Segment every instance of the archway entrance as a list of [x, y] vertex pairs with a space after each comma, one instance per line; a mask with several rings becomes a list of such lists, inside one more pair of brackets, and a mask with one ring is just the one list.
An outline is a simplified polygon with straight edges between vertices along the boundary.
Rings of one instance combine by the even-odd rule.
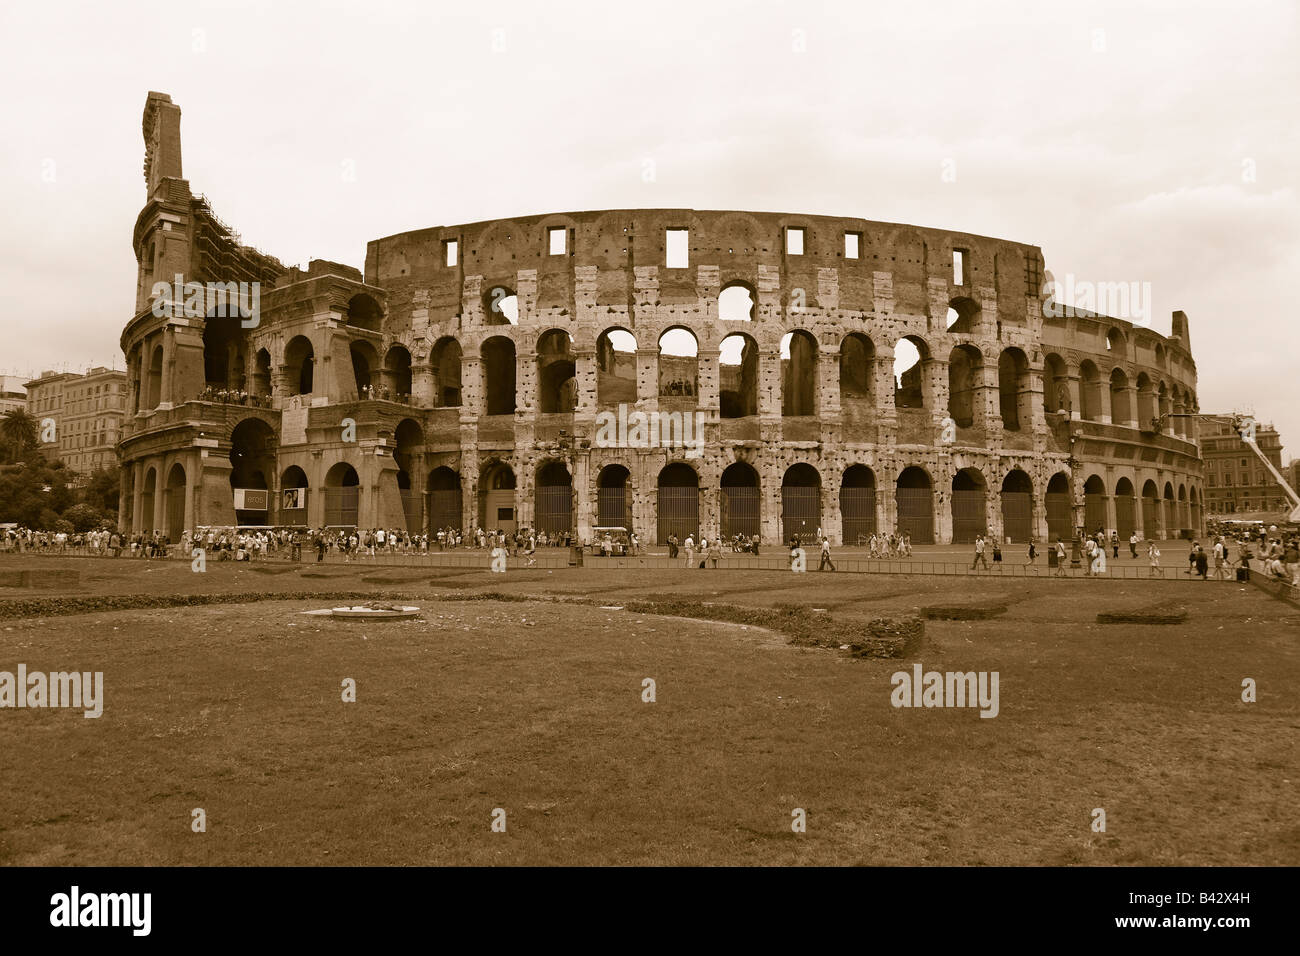
[[561, 534], [572, 531], [572, 500], [573, 494], [571, 474], [562, 462], [551, 462], [539, 468], [535, 493], [535, 530], [549, 534]]
[[602, 469], [598, 477], [597, 525], [603, 527], [624, 527], [631, 530], [631, 514], [628, 506], [627, 485], [630, 474], [627, 468], [621, 465], [613, 464]]
[[463, 501], [460, 477], [457, 472], [446, 466], [441, 466], [430, 473], [427, 482], [429, 501], [429, 529], [435, 532], [439, 529], [461, 529], [463, 520]]
[[339, 462], [330, 469], [325, 478], [324, 497], [325, 526], [335, 528], [357, 528], [359, 511], [359, 477], [355, 469], [347, 463]]
[[806, 463], [799, 463], [790, 467], [785, 473], [782, 484], [782, 540], [789, 543], [794, 535], [799, 535], [801, 544], [812, 540], [821, 525], [821, 488], [820, 475], [814, 467]]
[[1045, 498], [1045, 510], [1048, 527], [1049, 540], [1054, 541], [1060, 540], [1069, 541], [1073, 536], [1073, 527], [1072, 504], [1069, 478], [1064, 472], [1057, 472], [1049, 481]]
[[720, 480], [721, 492], [721, 529], [724, 536], [729, 538], [741, 534], [754, 537], [760, 533], [761, 521], [761, 496], [759, 475], [747, 462], [735, 462], [723, 472]]
[[177, 542], [185, 529], [185, 521], [186, 473], [181, 463], [175, 463], [170, 470], [164, 492], [165, 505], [164, 510], [166, 521], [165, 532], [171, 541]]
[[934, 544], [933, 519], [933, 489], [930, 477], [921, 467], [909, 466], [899, 476], [896, 483], [897, 528], [898, 534], [909, 533], [913, 544]]
[[657, 492], [657, 541], [664, 544], [670, 534], [675, 534], [681, 542], [689, 535], [694, 536], [699, 533], [699, 498], [698, 475], [690, 466], [680, 462], [668, 465], [659, 473]]
[[842, 522], [842, 544], [865, 545], [865, 540], [877, 530], [876, 505], [876, 486], [874, 473], [865, 465], [852, 465], [843, 473], [840, 495], [840, 506]]
[[1002, 484], [1001, 503], [1004, 536], [1017, 543], [1026, 543], [1031, 539], [1033, 526], [1032, 481], [1024, 471], [1016, 469], [1008, 473]]
[[966, 468], [958, 472], [954, 477], [952, 485], [952, 505], [953, 543], [972, 543], [978, 536], [987, 534], [986, 483], [982, 474], [976, 468]]

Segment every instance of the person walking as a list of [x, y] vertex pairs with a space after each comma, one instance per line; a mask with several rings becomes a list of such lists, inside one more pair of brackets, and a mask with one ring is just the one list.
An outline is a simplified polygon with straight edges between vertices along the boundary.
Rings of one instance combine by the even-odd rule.
[[1119, 550], [1120, 544], [1118, 535], [1116, 531], [1112, 531], [1111, 538], [1111, 543], [1114, 559], [1118, 559]]
[[1036, 563], [1037, 551], [1034, 541], [1031, 540], [1028, 545], [1028, 566], [1036, 568]]
[[836, 570], [835, 566], [831, 559], [831, 546], [828, 538], [823, 537], [821, 545], [821, 558], [818, 570], [821, 571], [825, 570], [828, 565], [832, 573]]
[[1067, 553], [1063, 539], [1059, 537], [1056, 544], [1057, 564], [1057, 576], [1066, 576], [1066, 569], [1065, 571]]
[[971, 566], [971, 570], [975, 570], [977, 566], [982, 564], [985, 570], [990, 570], [985, 555], [985, 543], [983, 535], [977, 535], [974, 546], [974, 558]]
[[1137, 559], [1137, 545], [1138, 539], [1135, 531], [1133, 531], [1130, 536], [1129, 541], [1129, 545], [1132, 558]]
[[684, 567], [689, 568], [693, 567], [695, 543], [692, 535], [688, 533], [688, 535], [683, 544], [683, 549], [685, 553], [685, 558]]
[[1160, 558], [1161, 554], [1154, 540], [1148, 542], [1149, 576], [1158, 576], [1163, 577], [1163, 569], [1160, 563]]

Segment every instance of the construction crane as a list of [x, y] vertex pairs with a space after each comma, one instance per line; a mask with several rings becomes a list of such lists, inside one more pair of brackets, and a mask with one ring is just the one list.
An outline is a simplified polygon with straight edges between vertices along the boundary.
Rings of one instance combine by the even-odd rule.
[[1291, 487], [1278, 469], [1258, 446], [1255, 437], [1257, 424], [1253, 416], [1236, 414], [1229, 416], [1220, 416], [1195, 413], [1167, 413], [1152, 419], [1153, 430], [1158, 433], [1162, 431], [1166, 422], [1173, 418], [1185, 418], [1231, 426], [1239, 435], [1241, 439], [1254, 453], [1260, 460], [1287, 497], [1290, 508], [1289, 522], [1300, 523], [1300, 495]]

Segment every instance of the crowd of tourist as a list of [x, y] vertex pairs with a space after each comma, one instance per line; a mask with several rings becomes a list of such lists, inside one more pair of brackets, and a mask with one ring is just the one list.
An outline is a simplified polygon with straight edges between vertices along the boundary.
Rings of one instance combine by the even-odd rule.
[[251, 394], [242, 389], [236, 389], [220, 388], [209, 384], [200, 394], [199, 399], [203, 401], [252, 407], [269, 408], [271, 404], [270, 396], [262, 396]]

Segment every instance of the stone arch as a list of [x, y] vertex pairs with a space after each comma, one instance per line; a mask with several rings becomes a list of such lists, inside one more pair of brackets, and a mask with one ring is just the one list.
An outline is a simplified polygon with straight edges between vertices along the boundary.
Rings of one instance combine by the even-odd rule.
[[566, 330], [550, 329], [539, 335], [536, 352], [538, 409], [541, 414], [571, 413], [575, 410], [577, 401], [576, 365], [572, 336]]
[[360, 495], [360, 481], [356, 469], [349, 463], [340, 461], [334, 464], [326, 473], [322, 490], [324, 501], [324, 523], [327, 528], [356, 528], [358, 524]]
[[314, 386], [314, 351], [312, 343], [306, 336], [298, 335], [289, 340], [284, 349], [284, 364], [286, 369], [285, 384], [289, 395], [304, 394], [311, 394]]
[[894, 346], [895, 361], [893, 369], [895, 382], [895, 408], [924, 408], [926, 404], [926, 394], [929, 389], [925, 379], [931, 359], [929, 346], [920, 336], [908, 335], [899, 339]]
[[975, 541], [976, 537], [988, 534], [987, 517], [987, 483], [981, 471], [973, 466], [957, 470], [952, 481], [952, 503], [953, 543], [969, 543]]
[[632, 531], [632, 520], [630, 486], [631, 471], [621, 463], [605, 464], [597, 476], [597, 525], [601, 527], [624, 527]]
[[981, 309], [979, 303], [968, 297], [955, 297], [949, 301], [945, 322], [946, 331], [955, 334], [973, 334], [978, 321]]
[[307, 501], [309, 482], [306, 472], [299, 465], [291, 465], [282, 472], [279, 483], [280, 497], [277, 524], [296, 527], [306, 527], [308, 523], [308, 505]]
[[910, 535], [913, 544], [934, 544], [934, 503], [933, 482], [927, 470], [919, 465], [911, 465], [902, 469], [896, 480], [895, 495], [896, 499], [897, 531], [900, 535], [905, 533]]
[[374, 347], [368, 342], [361, 340], [352, 340], [349, 345], [354, 381], [358, 400], [365, 400], [377, 397], [373, 394], [375, 383], [375, 374], [378, 368], [378, 355]]
[[1127, 476], [1121, 476], [1116, 482], [1114, 494], [1114, 501], [1116, 521], [1116, 531], [1122, 542], [1127, 542], [1129, 538], [1137, 529], [1137, 521], [1135, 491], [1132, 481]]
[[762, 512], [761, 480], [757, 470], [747, 462], [737, 461], [729, 465], [721, 474], [720, 483], [721, 534], [728, 539], [741, 534], [753, 537], [760, 535]]
[[401, 344], [394, 344], [388, 349], [384, 359], [383, 384], [384, 392], [382, 398], [409, 404], [412, 390], [412, 358], [409, 350]]
[[1080, 379], [1080, 418], [1087, 421], [1099, 421], [1101, 413], [1101, 382], [1100, 373], [1096, 365], [1090, 360], [1086, 359], [1081, 362], [1079, 369]]
[[1071, 540], [1074, 534], [1073, 501], [1070, 479], [1066, 472], [1058, 471], [1052, 475], [1047, 485], [1044, 498], [1044, 507], [1048, 527], [1049, 541]]
[[974, 426], [979, 398], [979, 388], [983, 371], [983, 356], [978, 348], [968, 343], [953, 347], [948, 359], [948, 414], [960, 429]]
[[1067, 365], [1060, 355], [1055, 353], [1049, 353], [1045, 356], [1043, 378], [1044, 383], [1043, 396], [1044, 411], [1048, 413], [1057, 412], [1070, 413], [1072, 404], [1069, 388], [1069, 379]]
[[552, 535], [573, 532], [573, 483], [570, 471], [563, 461], [553, 459], [540, 464], [537, 470], [534, 490], [535, 504], [534, 530]]
[[1002, 481], [1000, 499], [1003, 535], [1016, 543], [1027, 543], [1033, 539], [1034, 516], [1033, 499], [1033, 484], [1029, 475], [1019, 467], [1010, 469]]
[[637, 400], [637, 341], [633, 333], [626, 328], [615, 326], [603, 330], [597, 339], [596, 348], [597, 382], [597, 401], [599, 405], [634, 404]]
[[1107, 528], [1107, 495], [1105, 482], [1101, 476], [1094, 473], [1087, 478], [1084, 484], [1084, 527], [1086, 532], [1090, 534]]
[[698, 403], [698, 340], [694, 332], [684, 326], [671, 326], [663, 331], [658, 340], [659, 358], [659, 395], [661, 400], [681, 399], [684, 404], [694, 405]]
[[734, 280], [722, 286], [718, 298], [718, 316], [721, 321], [749, 321], [753, 319], [758, 300], [757, 290], [750, 282], [739, 280]]
[[753, 337], [745, 333], [731, 333], [722, 340], [719, 351], [720, 418], [741, 418], [758, 414], [758, 364], [759, 345]]
[[435, 532], [439, 529], [461, 530], [464, 518], [463, 505], [463, 490], [461, 476], [456, 470], [443, 464], [429, 473], [426, 483], [428, 498], [428, 524], [431, 532]]
[[877, 498], [876, 477], [871, 468], [862, 464], [852, 464], [845, 469], [841, 477], [840, 508], [842, 527], [841, 543], [846, 545], [865, 546], [867, 539], [877, 531]]
[[782, 391], [782, 414], [785, 418], [817, 415], [818, 369], [818, 344], [813, 334], [801, 328], [784, 333], [781, 340], [780, 349]]
[[516, 412], [516, 351], [514, 341], [506, 336], [493, 336], [482, 343], [480, 354], [484, 386], [484, 412], [488, 415], [507, 415]]
[[783, 476], [781, 489], [782, 499], [782, 540], [788, 542], [797, 534], [802, 543], [806, 543], [821, 527], [822, 516], [821, 501], [821, 477], [816, 467], [806, 462], [797, 462], [788, 467]]
[[182, 533], [186, 530], [185, 519], [186, 510], [185, 505], [187, 478], [185, 467], [179, 462], [175, 462], [169, 469], [166, 484], [163, 491], [164, 499], [163, 513], [164, 517], [164, 532], [171, 541], [176, 542], [180, 540]]
[[460, 407], [462, 403], [462, 365], [463, 357], [462, 348], [458, 340], [452, 336], [443, 336], [436, 341], [429, 354], [430, 372], [433, 380], [432, 403], [435, 407]]
[[384, 315], [383, 310], [378, 301], [367, 293], [357, 293], [350, 298], [347, 305], [345, 316], [345, 324], [353, 327], [375, 332], [380, 332]]
[[1117, 366], [1111, 370], [1109, 385], [1111, 404], [1111, 419], [1113, 424], [1126, 424], [1134, 419], [1133, 408], [1131, 407], [1129, 381], [1126, 373], [1121, 367]]
[[1029, 424], [1031, 417], [1030, 369], [1028, 359], [1023, 350], [1017, 347], [1008, 347], [1001, 352], [998, 364], [999, 405], [1003, 429], [1009, 431], [1020, 431]]
[[845, 336], [840, 343], [839, 356], [839, 378], [841, 402], [855, 400], [874, 404], [875, 348], [871, 338], [864, 333], [854, 332]]
[[657, 542], [665, 543], [669, 534], [676, 534], [680, 542], [684, 542], [687, 536], [692, 535], [698, 542], [699, 530], [699, 476], [697, 471], [688, 464], [681, 462], [673, 462], [666, 465], [659, 473], [657, 480]]
[[488, 531], [502, 531], [512, 534], [517, 528], [516, 496], [517, 484], [514, 469], [507, 463], [494, 458], [482, 467], [478, 487], [478, 512], [479, 526]]

